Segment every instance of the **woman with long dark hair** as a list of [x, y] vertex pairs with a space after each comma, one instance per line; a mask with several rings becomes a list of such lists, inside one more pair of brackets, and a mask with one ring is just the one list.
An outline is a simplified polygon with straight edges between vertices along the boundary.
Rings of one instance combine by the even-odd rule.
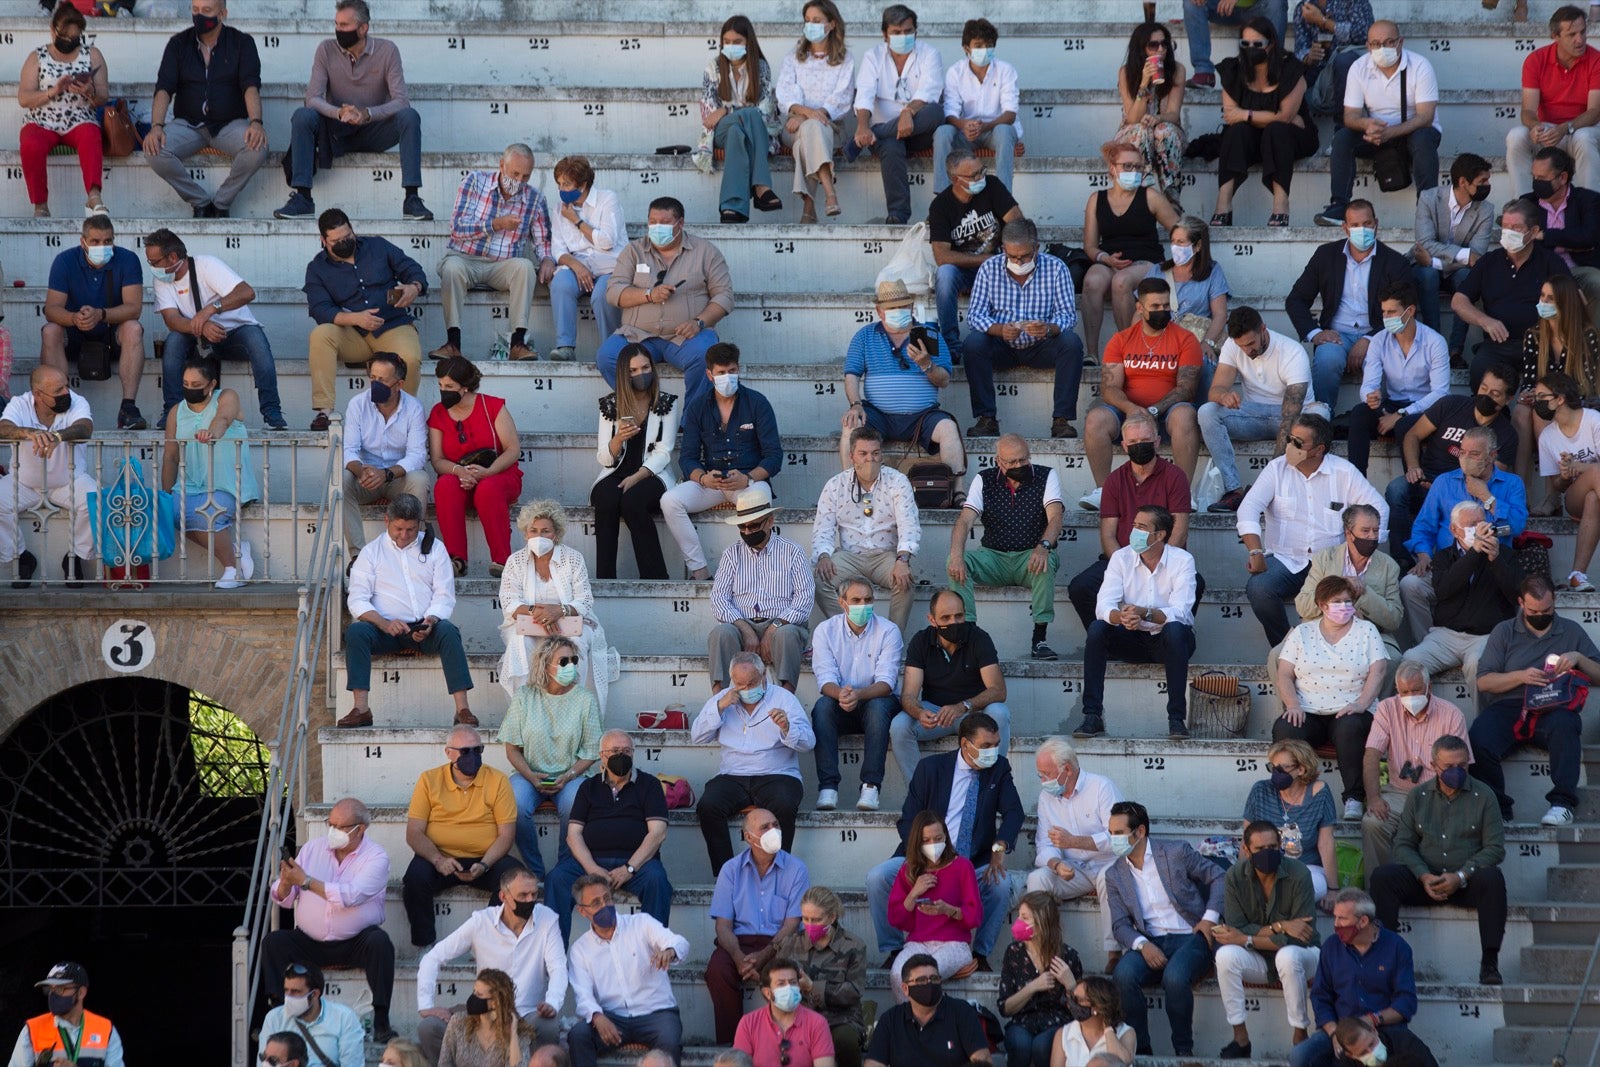
[[660, 511], [660, 497], [676, 483], [674, 453], [681, 410], [677, 396], [661, 389], [650, 354], [643, 346], [632, 342], [620, 351], [616, 391], [600, 399], [597, 456], [601, 469], [591, 487], [591, 503], [595, 510], [596, 544], [596, 578], [615, 579], [621, 524], [628, 525], [640, 579], [665, 580], [669, 577], [654, 519]]
[[1185, 69], [1176, 59], [1169, 28], [1160, 22], [1145, 22], [1135, 28], [1130, 38], [1125, 61], [1117, 80], [1122, 109], [1122, 125], [1114, 136], [1116, 141], [1131, 144], [1142, 153], [1157, 188], [1177, 203], [1186, 136], [1182, 127]]
[[1218, 194], [1211, 226], [1233, 225], [1232, 199], [1253, 165], [1261, 168], [1261, 181], [1272, 193], [1272, 209], [1267, 226], [1288, 227], [1289, 196], [1295, 161], [1314, 155], [1318, 145], [1317, 132], [1305, 99], [1304, 69], [1300, 61], [1282, 49], [1272, 22], [1258, 15], [1241, 27], [1238, 55], [1221, 61], [1217, 72], [1222, 94], [1223, 129], [1218, 159]]
[[[1524, 334], [1524, 354], [1521, 380], [1525, 385], [1518, 402], [1512, 409], [1512, 421], [1518, 435], [1517, 473], [1526, 480], [1530, 475], [1534, 444], [1550, 422], [1534, 413], [1532, 396], [1536, 381], [1554, 371], [1564, 372], [1576, 382], [1587, 406], [1594, 406], [1600, 391], [1600, 347], [1580, 287], [1570, 275], [1551, 275], [1542, 285], [1538, 303], [1539, 322]], [[1558, 494], [1552, 493], [1531, 514], [1549, 516], [1560, 515], [1562, 504]]]
[[722, 24], [719, 51], [705, 69], [702, 80], [701, 115], [703, 126], [712, 132], [713, 145], [724, 150], [724, 168], [720, 197], [720, 218], [723, 223], [748, 223], [750, 203], [763, 212], [779, 210], [784, 206], [771, 187], [770, 154], [779, 126], [772, 71], [764, 58], [750, 20], [744, 15], [733, 15]]

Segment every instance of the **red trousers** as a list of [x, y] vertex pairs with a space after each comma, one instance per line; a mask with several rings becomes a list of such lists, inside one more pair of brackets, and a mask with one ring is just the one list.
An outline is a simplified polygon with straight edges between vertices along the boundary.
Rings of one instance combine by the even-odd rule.
[[[744, 1013], [743, 998], [744, 980], [739, 974], [731, 955], [718, 945], [711, 955], [705, 975], [705, 980], [714, 1011], [716, 1044], [722, 1046], [732, 1045], [739, 1020]], [[738, 935], [737, 939], [742, 952], [747, 955], [764, 949], [773, 939], [768, 935]]]
[[434, 489], [434, 501], [442, 539], [452, 559], [466, 559], [468, 555], [466, 531], [466, 510], [469, 504], [475, 508], [481, 523], [492, 562], [503, 565], [510, 553], [511, 509], [522, 491], [523, 474], [519, 466], [515, 465], [479, 482], [472, 490], [463, 490], [457, 475], [449, 474], [438, 477]]
[[37, 205], [47, 203], [48, 195], [46, 160], [51, 149], [62, 143], [70, 146], [76, 151], [86, 193], [101, 187], [103, 161], [101, 128], [95, 123], [81, 123], [65, 134], [59, 134], [31, 123], [21, 126], [19, 139], [22, 167], [30, 204]]

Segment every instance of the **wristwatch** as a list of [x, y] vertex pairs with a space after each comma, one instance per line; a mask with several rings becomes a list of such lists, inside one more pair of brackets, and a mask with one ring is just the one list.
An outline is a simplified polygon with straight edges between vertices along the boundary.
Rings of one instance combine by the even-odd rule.
[[1158, 417], [1160, 413], [1158, 405], [1149, 405], [1146, 410], [1154, 417]]
[[384, 472], [385, 480], [385, 484], [392, 483], [396, 476], [394, 470], [391, 468], [385, 468]]
[[970, 700], [963, 700], [962, 705], [967, 713], [971, 713], [973, 710]]
[[636, 874], [636, 869], [634, 865], [630, 863], [624, 865], [627, 872], [631, 875]]
[[223, 311], [222, 300], [219, 298], [211, 303], [212, 310], [219, 313]]
[[1039, 542], [1039, 547], [1043, 547], [1048, 551], [1052, 550], [1056, 547], [1056, 543], [1048, 539], [1041, 539]]

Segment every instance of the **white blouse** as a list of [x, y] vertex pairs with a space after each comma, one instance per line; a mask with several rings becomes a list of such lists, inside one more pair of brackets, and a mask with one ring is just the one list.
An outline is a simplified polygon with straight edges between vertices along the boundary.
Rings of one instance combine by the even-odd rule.
[[593, 240], [584, 236], [581, 230], [563, 216], [558, 193], [550, 205], [552, 232], [552, 257], [558, 261], [562, 255], [573, 255], [595, 276], [610, 274], [614, 268], [618, 253], [627, 240], [624, 219], [618, 198], [613, 191], [591, 187], [583, 204], [578, 207], [579, 219], [592, 227]]
[[785, 57], [776, 88], [776, 93], [780, 114], [785, 116], [794, 105], [824, 109], [835, 122], [841, 121], [850, 112], [855, 94], [853, 60], [847, 50], [844, 61], [836, 66], [829, 65], [826, 59], [807, 58], [799, 61], [791, 50]]
[[1300, 697], [1302, 709], [1308, 714], [1331, 715], [1358, 700], [1372, 664], [1386, 660], [1387, 654], [1380, 634], [1375, 625], [1365, 619], [1355, 619], [1347, 633], [1335, 644], [1330, 644], [1321, 631], [1321, 619], [1301, 623], [1290, 632], [1280, 650], [1280, 660], [1294, 665], [1295, 689]]

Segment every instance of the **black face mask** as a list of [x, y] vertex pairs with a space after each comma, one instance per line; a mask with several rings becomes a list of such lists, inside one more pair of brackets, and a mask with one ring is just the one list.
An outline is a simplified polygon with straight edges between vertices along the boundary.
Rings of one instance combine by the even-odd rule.
[[1031, 463], [1026, 463], [1005, 472], [1005, 477], [1018, 485], [1023, 485], [1031, 482], [1033, 475], [1033, 469]]
[[359, 29], [347, 31], [336, 30], [334, 35], [337, 43], [341, 49], [349, 49], [354, 47], [360, 40], [360, 34]]
[[1250, 48], [1241, 44], [1239, 54], [1242, 62], [1251, 67], [1259, 66], [1267, 60], [1267, 50], [1263, 48]]
[[1550, 421], [1554, 419], [1555, 411], [1552, 403], [1544, 400], [1535, 400], [1532, 406], [1534, 414], [1538, 416], [1541, 420]]
[[1548, 613], [1530, 614], [1524, 613], [1524, 619], [1529, 628], [1537, 632], [1545, 632], [1552, 626], [1555, 615], [1553, 611]]
[[352, 236], [333, 242], [329, 247], [330, 254], [341, 259], [346, 259], [352, 256], [356, 248], [356, 239]]
[[207, 34], [213, 31], [220, 25], [219, 17], [194, 14], [191, 21], [198, 34]]
[[618, 753], [611, 756], [607, 761], [607, 768], [611, 774], [617, 777], [624, 777], [630, 774], [633, 768], [633, 758], [631, 754], [625, 753]]
[[466, 1004], [466, 1011], [468, 1015], [486, 1015], [490, 1009], [490, 1005], [488, 1000], [474, 993], [469, 995]]
[[191, 404], [200, 404], [205, 402], [208, 398], [208, 393], [206, 389], [202, 388], [197, 388], [183, 387], [182, 394], [185, 401]]
[[740, 531], [740, 537], [747, 546], [754, 550], [759, 550], [767, 541], [770, 535], [770, 530], [766, 529], [751, 531]]
[[630, 386], [637, 392], [644, 392], [650, 389], [655, 382], [655, 376], [653, 372], [646, 372], [641, 374], [631, 375], [629, 379]]
[[1080, 1023], [1087, 1020], [1093, 1016], [1094, 1009], [1073, 999], [1067, 1002], [1067, 1010], [1071, 1019]]
[[1150, 463], [1156, 458], [1157, 448], [1155, 442], [1137, 442], [1127, 446], [1126, 450], [1129, 461], [1134, 464], [1142, 466]]
[[1250, 858], [1251, 863], [1255, 870], [1266, 875], [1275, 875], [1280, 868], [1283, 857], [1282, 849], [1274, 848], [1266, 848], [1253, 853]]
[[373, 380], [370, 384], [370, 390], [372, 402], [377, 405], [385, 404], [392, 398], [394, 391], [393, 387], [384, 382]]
[[531, 917], [537, 904], [537, 901], [530, 900], [526, 901], [512, 901], [512, 909], [515, 916], [525, 920]]
[[1352, 539], [1353, 546], [1356, 552], [1361, 556], [1365, 558], [1369, 558], [1376, 552], [1378, 545], [1378, 539], [1374, 538], [1364, 538], [1358, 537]]
[[1500, 411], [1500, 405], [1489, 395], [1480, 393], [1475, 396], [1474, 405], [1476, 412], [1480, 415], [1487, 417], [1492, 417]]
[[52, 1015], [64, 1016], [71, 1012], [78, 1002], [75, 994], [69, 995], [52, 991], [47, 994], [48, 1005]]
[[946, 641], [956, 645], [962, 645], [967, 641], [970, 630], [970, 624], [964, 621], [947, 625], [933, 627], [936, 635]]
[[1484, 185], [1473, 192], [1470, 198], [1472, 202], [1482, 202], [1488, 199], [1492, 191], [1492, 186], [1488, 185]]
[[1158, 310], [1146, 312], [1146, 322], [1151, 329], [1157, 331], [1164, 331], [1171, 322], [1171, 310]]
[[56, 396], [51, 399], [51, 410], [57, 414], [64, 414], [69, 410], [72, 401], [71, 394], [67, 393]]
[[462, 398], [463, 394], [459, 391], [445, 390], [440, 390], [440, 403], [447, 408], [451, 408], [458, 404]]
[[935, 981], [930, 983], [910, 986], [908, 992], [909, 998], [918, 1005], [925, 1007], [934, 1007], [942, 997], [942, 982]]
[[1539, 179], [1535, 178], [1532, 182], [1532, 191], [1535, 197], [1540, 200], [1548, 200], [1554, 195], [1555, 190], [1553, 181], [1546, 179]]
[[60, 36], [56, 36], [53, 41], [54, 46], [56, 50], [64, 54], [70, 55], [76, 53], [81, 45], [81, 38], [75, 37], [71, 38]]

